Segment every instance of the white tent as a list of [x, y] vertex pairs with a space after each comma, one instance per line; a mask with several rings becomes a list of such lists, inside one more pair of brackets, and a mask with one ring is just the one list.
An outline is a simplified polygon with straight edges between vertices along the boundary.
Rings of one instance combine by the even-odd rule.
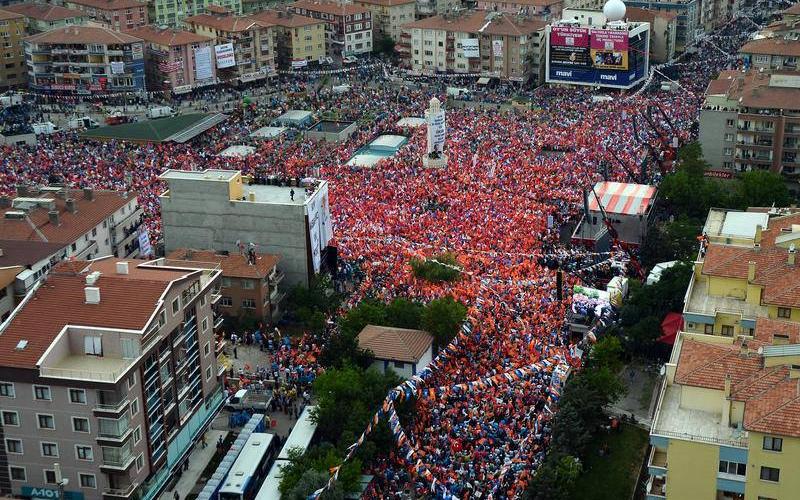
[[647, 285], [651, 285], [656, 283], [660, 280], [662, 272], [675, 265], [680, 261], [670, 261], [656, 264], [651, 270], [647, 277], [646, 282]]

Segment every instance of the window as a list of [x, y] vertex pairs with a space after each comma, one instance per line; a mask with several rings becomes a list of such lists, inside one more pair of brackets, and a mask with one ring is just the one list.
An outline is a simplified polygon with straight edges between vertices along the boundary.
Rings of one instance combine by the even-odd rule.
[[41, 442], [41, 453], [43, 457], [59, 457], [58, 449], [58, 445], [56, 443], [46, 442]]
[[52, 401], [51, 392], [49, 386], [42, 386], [34, 385], [34, 398], [37, 400], [41, 400]]
[[718, 472], [728, 474], [742, 476], [746, 475], [746, 463], [741, 463], [725, 461], [720, 460], [719, 465]]
[[132, 339], [126, 338], [120, 338], [121, 357], [124, 359], [136, 359], [139, 355], [139, 347], [137, 342]]
[[782, 438], [766, 436], [764, 436], [763, 441], [763, 449], [769, 451], [782, 452]]
[[725, 147], [724, 150], [723, 154], [726, 156], [730, 156], [733, 155], [733, 149], [729, 147]]
[[93, 461], [93, 448], [90, 446], [80, 445], [76, 445], [76, 456], [78, 460]]
[[242, 303], [241, 304], [242, 308], [255, 308], [256, 306], [254, 299], [242, 299]]
[[72, 417], [73, 429], [74, 432], [81, 432], [86, 433], [90, 432], [89, 424], [89, 420], [86, 418], [76, 417]]
[[223, 277], [221, 281], [221, 287], [227, 288], [231, 287], [231, 282], [230, 278], [224, 277]]
[[23, 454], [23, 448], [22, 441], [18, 439], [5, 439], [5, 448], [8, 453], [19, 454]]
[[200, 307], [204, 307], [206, 303], [206, 295], [202, 295], [199, 300], [199, 305]]
[[770, 467], [762, 466], [760, 472], [760, 479], [767, 481], [777, 482], [779, 481], [780, 471], [779, 469]]
[[712, 324], [705, 324], [704, 327], [704, 333], [707, 334], [713, 334], [714, 325]]
[[735, 125], [735, 120], [733, 119], [727, 119], [726, 122], [726, 126], [729, 127], [734, 127]]
[[86, 355], [102, 356], [102, 348], [101, 337], [97, 336], [84, 336], [84, 347]]
[[733, 336], [734, 329], [733, 326], [727, 325], [722, 325], [721, 329], [722, 331], [722, 335], [725, 336]]
[[89, 488], [96, 489], [96, 478], [94, 474], [89, 474], [79, 473], [80, 488]]
[[253, 289], [255, 288], [254, 281], [255, 280], [243, 279], [242, 282], [242, 288], [245, 289]]
[[735, 137], [734, 138], [734, 134], [730, 133], [726, 133], [724, 136], [724, 140], [728, 142], [733, 142]]
[[136, 382], [136, 377], [135, 373], [133, 373], [128, 377], [127, 382], [127, 384], [129, 389], [134, 387]]
[[205, 319], [204, 317], [201, 323], [202, 328], [202, 332], [206, 332], [208, 329], [208, 318], [206, 317]]
[[404, 362], [399, 361], [395, 361], [394, 364], [395, 367], [398, 368], [404, 368]]
[[204, 356], [208, 356], [210, 353], [210, 342], [206, 342], [204, 346]]
[[16, 397], [15, 396], [15, 391], [14, 384], [9, 382], [0, 382], [0, 396], [12, 398]]
[[55, 471], [53, 470], [44, 470], [44, 479], [46, 484], [56, 484], [56, 478]]
[[139, 409], [138, 398], [135, 399], [131, 401], [130, 410], [131, 416], [135, 416], [138, 413]]
[[41, 414], [37, 414], [37, 425], [39, 429], [49, 429], [51, 430], [55, 429], [54, 421], [54, 417], [51, 415]]
[[177, 314], [180, 308], [179, 298], [175, 298], [172, 303], [172, 311], [173, 315]]
[[206, 379], [207, 381], [211, 379], [212, 375], [211, 367], [210, 366], [206, 368]]
[[138, 427], [134, 430], [133, 435], [133, 441], [134, 445], [135, 445], [139, 443], [141, 439], [141, 427]]
[[86, 395], [86, 391], [82, 389], [69, 389], [69, 394], [70, 402], [76, 404], [87, 404]]
[[18, 481], [26, 481], [26, 471], [24, 467], [10, 466], [9, 468], [11, 480]]
[[789, 308], [778, 307], [777, 314], [778, 318], [791, 318], [791, 309]]
[[2, 411], [2, 420], [3, 426], [19, 426], [19, 419], [17, 411]]
[[136, 462], [137, 472], [139, 472], [143, 469], [144, 463], [143, 458], [143, 454], [139, 454], [136, 459]]

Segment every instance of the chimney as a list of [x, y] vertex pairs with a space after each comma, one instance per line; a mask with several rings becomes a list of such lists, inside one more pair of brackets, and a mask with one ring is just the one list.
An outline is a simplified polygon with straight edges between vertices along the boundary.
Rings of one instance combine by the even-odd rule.
[[256, 200], [255, 193], [251, 191], [250, 190], [248, 197], [249, 201], [251, 202], [255, 202]]
[[92, 188], [83, 188], [83, 191], [84, 199], [91, 201], [94, 200], [94, 192]]
[[56, 197], [63, 200], [64, 199], [66, 199], [67, 195], [67, 191], [66, 187], [63, 188], [56, 192]]
[[2, 195], [4, 196], [0, 196], [0, 209], [6, 208], [10, 208], [12, 205], [12, 201], [10, 197], [8, 196]]
[[24, 184], [18, 184], [16, 187], [17, 196], [20, 197], [27, 197], [29, 194], [28, 186]]
[[72, 198], [68, 198], [65, 200], [65, 204], [66, 210], [73, 214], [77, 213], [77, 209], [76, 200]]
[[116, 270], [117, 274], [124, 275], [128, 275], [129, 273], [129, 263], [126, 261], [120, 261], [116, 263]]
[[50, 223], [56, 226], [60, 226], [60, 219], [58, 210], [53, 210], [48, 212], [49, 220]]
[[731, 378], [729, 374], [725, 378], [724, 386], [724, 390], [722, 402], [722, 421], [722, 425], [726, 426], [726, 427], [730, 425], [730, 411], [731, 405], [730, 401], [731, 385]]
[[754, 244], [760, 245], [760, 244], [762, 240], [762, 233], [763, 229], [762, 225], [758, 224], [760, 225], [756, 225], [756, 229], [754, 239]]
[[795, 245], [791, 244], [789, 249], [788, 252], [788, 263], [790, 266], [794, 266], [796, 262], [796, 252]]
[[754, 261], [749, 261], [748, 264], [748, 272], [747, 276], [748, 282], [750, 282], [754, 281], [756, 273], [756, 262]]
[[746, 356], [750, 353], [747, 341], [743, 339], [740, 345], [740, 355], [745, 356]]
[[100, 291], [99, 287], [90, 287], [88, 286], [84, 288], [85, 292], [85, 302], [88, 304], [100, 304]]

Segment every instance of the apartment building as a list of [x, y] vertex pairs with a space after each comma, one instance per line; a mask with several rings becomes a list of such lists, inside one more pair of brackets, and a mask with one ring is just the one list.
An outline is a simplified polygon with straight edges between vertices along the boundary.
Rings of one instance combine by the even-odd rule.
[[41, 3], [21, 3], [4, 6], [3, 10], [23, 15], [27, 21], [27, 25], [28, 33], [39, 33], [48, 31], [57, 28], [61, 28], [69, 26], [78, 26], [85, 25], [89, 17], [81, 12], [56, 5]]
[[794, 472], [800, 452], [800, 424], [796, 418], [800, 407], [798, 356], [800, 352], [800, 325], [777, 320], [759, 318], [752, 336], [736, 338], [679, 332], [660, 391], [650, 434], [651, 449], [648, 460], [647, 500], [676, 499], [794, 499], [800, 488], [800, 480]]
[[259, 254], [253, 249], [235, 253], [225, 251], [219, 252], [208, 250], [177, 249], [167, 255], [167, 261], [192, 266], [204, 266], [214, 262], [221, 270], [220, 295], [218, 310], [222, 316], [244, 320], [252, 319], [268, 325], [279, 321], [282, 313], [282, 303], [286, 295], [279, 286], [285, 275], [276, 268], [280, 259], [277, 255]]
[[226, 250], [233, 254], [253, 246], [257, 251], [279, 256], [278, 271], [285, 273], [287, 285], [308, 284], [309, 280], [333, 259], [335, 254], [327, 248], [333, 234], [329, 206], [327, 181], [320, 181], [308, 186], [283, 186], [260, 184], [236, 171], [207, 169], [199, 172], [168, 170], [159, 177], [167, 183], [169, 189], [160, 196], [165, 247], [167, 253], [183, 248]]
[[760, 32], [763, 36], [770, 37], [776, 37], [792, 39], [800, 39], [800, 4], [795, 4], [781, 12], [780, 18], [770, 23]]
[[220, 80], [240, 79], [244, 82], [267, 77], [276, 73], [276, 30], [274, 25], [248, 16], [239, 16], [223, 9], [215, 9], [214, 13], [202, 14], [186, 18], [184, 22], [189, 29], [199, 35], [213, 38], [216, 45], [220, 45], [229, 43], [233, 45], [235, 64], [227, 68], [223, 68], [217, 65], [217, 75]]
[[800, 58], [800, 40], [796, 40], [777, 38], [761, 38], [747, 42], [741, 47], [739, 51], [746, 66], [753, 69], [795, 71], [798, 69], [798, 58]]
[[[63, 248], [62, 244], [39, 241], [16, 240], [1, 239], [0, 244], [0, 323], [6, 320], [15, 306], [30, 290], [39, 278], [46, 274], [49, 269], [60, 260], [63, 254]], [[26, 280], [27, 276], [35, 277], [36, 279]], [[29, 285], [25, 281], [30, 281]]]
[[148, 21], [147, 3], [137, 0], [66, 0], [66, 6], [77, 11], [84, 12], [90, 20], [104, 27], [119, 31], [147, 25]]
[[531, 17], [544, 21], [557, 20], [561, 18], [562, 11], [565, 7], [564, 0], [477, 0], [477, 8], [481, 10], [502, 12], [513, 15], [522, 15], [527, 17]]
[[415, 20], [416, 8], [416, 0], [353, 0], [354, 4], [370, 10], [373, 23], [374, 33], [373, 39], [375, 40], [387, 37], [391, 38], [395, 43], [399, 40], [403, 30], [402, 26]]
[[743, 2], [740, 0], [702, 0], [699, 4], [699, 26], [705, 31], [709, 32], [730, 21], [740, 11]]
[[426, 74], [438, 72], [469, 73], [480, 73], [488, 77], [494, 77], [516, 81], [524, 81], [531, 77], [541, 77], [544, 66], [543, 55], [544, 50], [543, 35], [546, 22], [522, 18], [499, 12], [471, 11], [455, 16], [436, 16], [409, 23], [404, 27], [406, 35], [401, 38], [400, 53], [404, 63], [409, 68]]
[[3, 42], [2, 53], [4, 64], [0, 65], [0, 92], [26, 84], [26, 68], [24, 56], [23, 40], [26, 35], [27, 18], [21, 14], [0, 9], [0, 38]]
[[646, 22], [650, 24], [650, 59], [651, 63], [665, 63], [673, 59], [676, 53], [677, 31], [677, 15], [673, 12], [648, 10], [635, 7], [628, 7], [626, 10], [626, 20], [629, 22]]
[[337, 57], [370, 53], [373, 49], [373, 28], [371, 10], [352, 4], [340, 4], [323, 0], [301, 0], [287, 5], [287, 11], [297, 14], [326, 21], [326, 55]]
[[627, 7], [635, 7], [662, 12], [672, 13], [676, 15], [676, 53], [681, 53], [685, 51], [687, 47], [694, 43], [699, 31], [702, 31], [699, 22], [699, 13], [698, 15], [699, 4], [698, 0], [629, 0], [625, 2]]
[[416, 15], [417, 19], [429, 17], [436, 15], [441, 15], [453, 13], [463, 8], [461, 0], [416, 0]]
[[274, 25], [276, 33], [277, 59], [278, 65], [283, 68], [302, 67], [319, 61], [326, 56], [326, 24], [324, 20], [303, 16], [280, 10], [266, 10], [251, 15], [251, 17], [261, 22]]
[[[216, 67], [214, 63], [214, 39], [208, 36], [200, 35], [190, 31], [167, 28], [159, 28], [152, 25], [148, 25], [126, 31], [128, 34], [144, 40], [144, 49], [147, 89], [167, 89], [172, 91], [185, 86], [195, 87], [199, 85], [214, 83], [216, 76]], [[205, 60], [201, 62], [201, 67], [205, 64], [210, 75], [198, 81], [198, 62], [196, 56], [197, 50], [205, 51]], [[202, 71], [206, 71], [200, 67], [200, 76], [206, 76]]]
[[[745, 73], [733, 70], [726, 70], [709, 83], [701, 110], [699, 139], [706, 159], [713, 167], [735, 172], [741, 172], [757, 169], [766, 169], [776, 173], [782, 173], [789, 181], [796, 180], [800, 172], [800, 77], [796, 74], [775, 71], [771, 73], [752, 70]], [[790, 189], [797, 182], [790, 182]]]
[[243, 0], [154, 0], [148, 3], [148, 17], [151, 23], [161, 26], [166, 26], [180, 28], [185, 28], [184, 20], [189, 17], [207, 13], [209, 8], [220, 7], [237, 15], [243, 14]]
[[800, 268], [796, 261], [796, 249], [800, 244], [800, 215], [796, 214], [765, 219], [765, 214], [753, 214], [734, 212], [720, 214], [712, 211], [705, 228], [711, 239], [705, 251], [700, 253], [694, 267], [694, 272], [687, 290], [683, 314], [686, 332], [731, 337], [754, 334], [757, 319], [762, 317], [796, 322], [800, 322], [800, 301], [797, 292], [800, 286]]
[[143, 43], [141, 39], [105, 28], [84, 26], [75, 26], [66, 28], [59, 28], [25, 38], [25, 52], [28, 65], [28, 84], [31, 89], [61, 91], [84, 95], [145, 90], [145, 80]]
[[0, 443], [0, 461], [7, 466], [0, 476], [0, 494], [31, 496], [33, 490], [57, 492], [54, 463], [59, 463], [65, 479], [64, 496], [89, 500], [113, 498], [155, 499], [171, 475], [180, 467], [189, 450], [224, 403], [216, 357], [212, 354], [214, 314], [211, 308], [221, 271], [214, 269], [179, 268], [166, 265], [163, 260], [146, 263], [109, 258], [90, 261], [63, 262], [53, 269], [44, 284], [27, 296], [1, 328], [0, 349], [5, 353], [0, 363]]
[[133, 192], [118, 192], [92, 189], [74, 190], [61, 187], [34, 187], [18, 185], [16, 197], [0, 197], [0, 234], [4, 240], [23, 241], [36, 241], [60, 244], [62, 249], [62, 259], [90, 259], [102, 256], [134, 257], [139, 255], [139, 235], [143, 220], [142, 211], [137, 202], [137, 194]]

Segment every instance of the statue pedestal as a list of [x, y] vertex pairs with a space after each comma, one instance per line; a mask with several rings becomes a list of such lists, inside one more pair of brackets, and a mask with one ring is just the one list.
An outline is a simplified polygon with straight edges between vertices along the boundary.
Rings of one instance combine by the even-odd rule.
[[426, 153], [423, 157], [423, 166], [426, 168], [445, 168], [448, 162], [448, 158], [446, 154], [442, 154], [437, 158], [430, 158]]

